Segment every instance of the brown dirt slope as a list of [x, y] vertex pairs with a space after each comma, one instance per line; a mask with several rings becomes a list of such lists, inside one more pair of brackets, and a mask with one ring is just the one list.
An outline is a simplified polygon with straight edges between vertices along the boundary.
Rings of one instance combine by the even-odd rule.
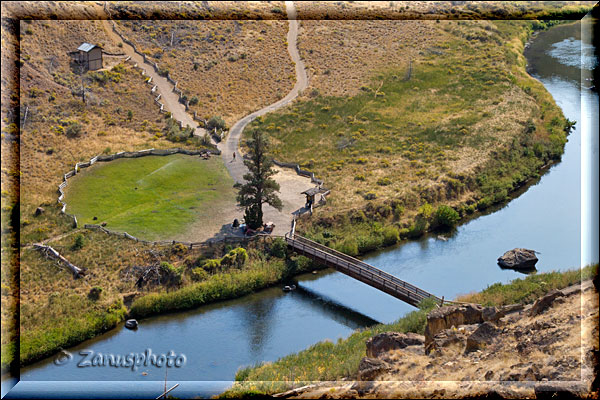
[[[27, 121], [21, 132], [21, 186], [22, 200], [26, 208], [55, 201], [56, 186], [61, 182], [60, 177], [77, 162], [85, 160], [103, 152], [109, 153], [153, 147], [172, 147], [171, 143], [154, 136], [164, 127], [164, 118], [159, 114], [145, 79], [140, 72], [126, 63], [115, 69], [110, 68], [124, 60], [114, 57], [105, 57], [105, 69], [99, 72], [87, 72], [83, 77], [86, 94], [86, 103], [81, 100], [81, 77], [78, 70], [71, 65], [68, 52], [74, 50], [84, 41], [99, 44], [112, 54], [120, 51], [105, 34], [100, 21], [33, 21], [21, 23], [21, 65], [20, 100], [22, 110], [28, 109]], [[68, 126], [76, 122], [81, 125], [81, 134], [76, 137], [67, 137]]]
[[195, 111], [202, 117], [208, 118], [214, 115], [222, 116], [229, 126], [242, 117], [282, 98], [294, 85], [294, 67], [290, 60], [287, 50], [286, 36], [288, 29], [287, 21], [162, 21], [135, 21], [119, 22], [119, 28], [127, 38], [133, 40], [137, 47], [171, 75], [178, 82], [178, 86], [193, 104], [190, 104], [191, 112]]

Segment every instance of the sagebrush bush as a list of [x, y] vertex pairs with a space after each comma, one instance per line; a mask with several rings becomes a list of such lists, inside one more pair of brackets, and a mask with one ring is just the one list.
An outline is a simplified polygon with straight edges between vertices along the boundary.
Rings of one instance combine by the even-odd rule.
[[433, 216], [434, 226], [441, 229], [450, 229], [456, 226], [460, 218], [458, 212], [451, 207], [444, 205], [440, 205], [436, 210]]

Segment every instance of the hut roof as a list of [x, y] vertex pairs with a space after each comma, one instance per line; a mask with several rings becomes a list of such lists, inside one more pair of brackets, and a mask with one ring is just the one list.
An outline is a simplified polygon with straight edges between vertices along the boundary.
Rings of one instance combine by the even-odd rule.
[[100, 47], [100, 46], [95, 45], [87, 43], [82, 43], [77, 50], [81, 51], [88, 52], [94, 48], [97, 47], [101, 48]]
[[328, 189], [320, 187], [314, 187], [312, 188], [311, 188], [302, 192], [301, 193], [301, 194], [305, 194], [311, 196], [313, 196], [320, 193], [324, 193], [328, 192]]

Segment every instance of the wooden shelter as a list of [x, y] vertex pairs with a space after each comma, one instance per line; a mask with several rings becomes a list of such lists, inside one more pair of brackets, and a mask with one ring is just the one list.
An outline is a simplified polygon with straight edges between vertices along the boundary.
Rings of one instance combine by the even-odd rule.
[[84, 66], [86, 70], [92, 70], [90, 71], [101, 69], [103, 66], [102, 48], [100, 46], [87, 43], [83, 43], [78, 47], [77, 51], [71, 53], [80, 64]]
[[300, 193], [306, 195], [306, 203], [305, 207], [312, 210], [312, 209], [316, 202], [315, 201], [316, 196], [319, 194], [322, 195], [318, 202], [324, 201], [326, 195], [330, 193], [330, 190], [327, 189], [320, 186], [315, 187], [311, 188]]

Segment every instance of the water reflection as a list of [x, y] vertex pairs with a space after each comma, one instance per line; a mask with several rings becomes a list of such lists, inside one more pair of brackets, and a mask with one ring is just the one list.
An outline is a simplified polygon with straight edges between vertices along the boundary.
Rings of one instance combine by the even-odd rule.
[[268, 298], [262, 298], [257, 301], [249, 303], [245, 306], [240, 314], [247, 331], [247, 336], [249, 343], [249, 349], [254, 356], [258, 355], [262, 352], [264, 343], [270, 339], [270, 328], [275, 321], [273, 321], [273, 313], [276, 302], [273, 296]]
[[307, 287], [302, 286], [298, 286], [297, 290], [289, 294], [297, 296], [297, 300], [310, 307], [317, 309], [321, 312], [337, 322], [346, 326], [354, 330], [374, 325], [380, 322], [366, 315], [349, 308], [321, 294], [314, 291]]

